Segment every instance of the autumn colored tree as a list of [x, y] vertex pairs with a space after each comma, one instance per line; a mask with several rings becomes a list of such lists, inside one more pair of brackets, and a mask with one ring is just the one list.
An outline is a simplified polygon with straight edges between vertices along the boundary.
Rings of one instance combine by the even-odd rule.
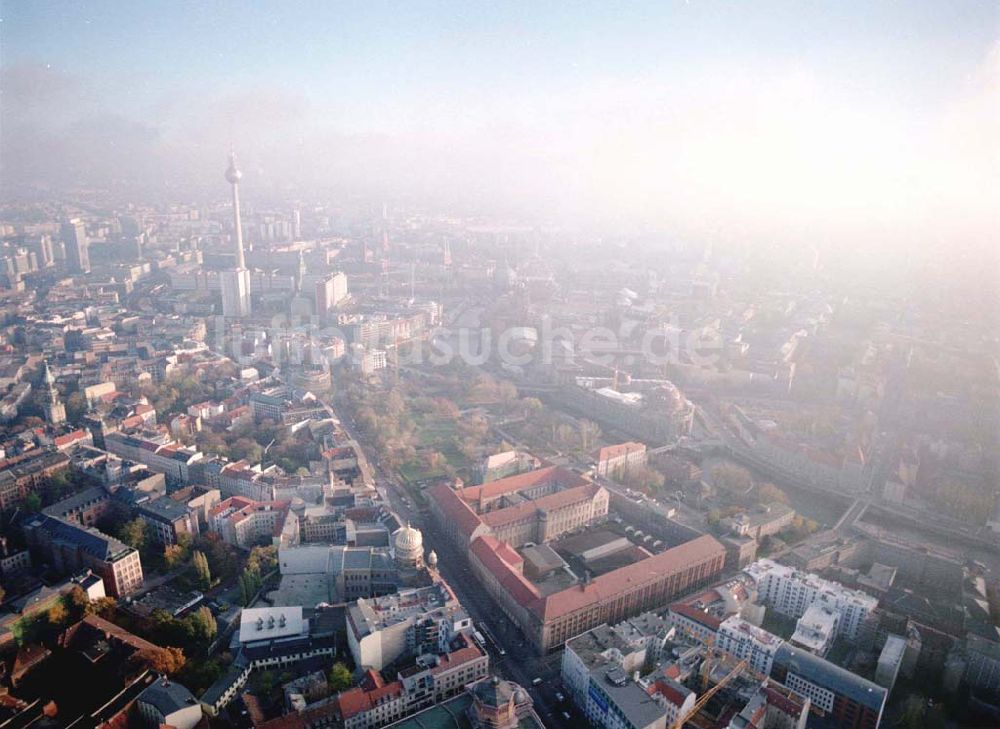
[[520, 400], [520, 408], [523, 414], [526, 419], [539, 412], [543, 409], [543, 404], [538, 398], [532, 397], [525, 397]]
[[133, 661], [146, 664], [152, 671], [169, 676], [174, 676], [185, 667], [186, 660], [183, 650], [175, 647], [164, 647], [155, 646], [143, 649], [134, 654]]
[[715, 466], [710, 469], [712, 484], [719, 488], [736, 493], [747, 493], [753, 485], [751, 474], [745, 468], [729, 463], [723, 463]]
[[113, 618], [117, 610], [117, 603], [115, 599], [111, 597], [104, 597], [96, 599], [90, 603], [90, 608], [93, 614], [108, 620]]
[[629, 468], [626, 475], [625, 482], [631, 487], [637, 490], [645, 492], [662, 488], [666, 479], [661, 472], [644, 465], [638, 465]]
[[64, 598], [71, 615], [76, 619], [92, 612], [91, 602], [89, 597], [85, 591], [78, 585], [73, 585]]
[[592, 421], [585, 419], [578, 420], [578, 428], [580, 440], [580, 445], [582, 450], [587, 451], [594, 447], [597, 439], [600, 435], [600, 429], [598, 425]]
[[46, 617], [49, 625], [55, 628], [60, 628], [66, 625], [70, 616], [69, 612], [61, 600], [50, 607], [46, 613]]
[[184, 550], [180, 545], [174, 544], [169, 544], [164, 549], [164, 561], [166, 566], [169, 570], [173, 570], [181, 566], [184, 561]]
[[206, 606], [202, 606], [196, 611], [190, 614], [186, 619], [190, 627], [193, 640], [202, 644], [207, 644], [214, 640], [217, 633], [217, 625], [214, 617], [210, 609]]
[[435, 411], [440, 417], [457, 420], [460, 414], [458, 406], [451, 400], [443, 397], [435, 398]]
[[192, 564], [200, 584], [206, 589], [211, 587], [211, 573], [207, 559], [204, 553], [200, 551], [194, 551], [192, 558]]
[[274, 569], [277, 565], [277, 548], [274, 544], [264, 546], [256, 546], [252, 548], [246, 564], [247, 569], [255, 570], [260, 574], [265, 574]]
[[496, 391], [497, 398], [503, 407], [504, 412], [510, 412], [518, 401], [518, 392], [516, 386], [512, 383], [505, 381], [498, 383]]
[[788, 504], [788, 498], [786, 493], [772, 483], [764, 483], [757, 487], [757, 499], [760, 504], [777, 503]]

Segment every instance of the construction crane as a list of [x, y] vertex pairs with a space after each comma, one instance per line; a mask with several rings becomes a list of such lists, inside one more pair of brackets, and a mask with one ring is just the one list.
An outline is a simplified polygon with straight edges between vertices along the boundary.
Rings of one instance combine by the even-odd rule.
[[701, 711], [711, 698], [721, 689], [740, 673], [748, 664], [748, 659], [743, 659], [733, 669], [714, 686], [703, 694], [688, 713], [684, 714], [679, 714], [678, 717], [672, 725], [670, 729], [682, 729], [688, 718], [694, 716]]
[[[399, 351], [400, 345], [423, 339], [423, 336], [420, 334], [403, 337], [395, 333], [393, 344], [386, 346], [388, 363], [392, 365], [394, 372], [394, 384], [398, 384], [399, 380]], [[388, 358], [388, 353], [392, 353], [392, 358]]]

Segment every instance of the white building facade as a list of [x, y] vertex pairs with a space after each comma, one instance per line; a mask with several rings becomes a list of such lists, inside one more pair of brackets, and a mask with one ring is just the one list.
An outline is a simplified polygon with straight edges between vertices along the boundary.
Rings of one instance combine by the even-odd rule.
[[744, 571], [756, 583], [759, 601], [782, 614], [794, 618], [801, 618], [812, 605], [817, 603], [839, 613], [837, 635], [855, 641], [863, 624], [872, 614], [878, 603], [876, 598], [865, 593], [767, 559], [762, 559], [748, 566]]
[[717, 647], [743, 660], [747, 660], [750, 666], [761, 673], [770, 674], [775, 654], [784, 641], [771, 633], [755, 626], [734, 615], [723, 621], [718, 631]]

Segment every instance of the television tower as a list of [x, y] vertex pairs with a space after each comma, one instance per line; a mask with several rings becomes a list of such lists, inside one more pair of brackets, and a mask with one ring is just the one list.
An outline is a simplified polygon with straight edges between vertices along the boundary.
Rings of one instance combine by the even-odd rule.
[[236, 249], [236, 267], [232, 270], [224, 271], [222, 277], [222, 300], [224, 316], [232, 318], [247, 318], [251, 312], [250, 287], [250, 273], [246, 266], [242, 232], [241, 215], [239, 197], [239, 183], [243, 175], [237, 166], [235, 152], [231, 151], [228, 167], [225, 174], [226, 179], [232, 186], [233, 209]]
[[235, 151], [230, 151], [229, 166], [226, 171], [225, 176], [232, 187], [233, 210], [237, 260], [237, 268], [240, 269], [246, 268], [242, 232], [240, 202], [239, 199], [239, 183], [242, 177], [242, 173], [237, 167]]

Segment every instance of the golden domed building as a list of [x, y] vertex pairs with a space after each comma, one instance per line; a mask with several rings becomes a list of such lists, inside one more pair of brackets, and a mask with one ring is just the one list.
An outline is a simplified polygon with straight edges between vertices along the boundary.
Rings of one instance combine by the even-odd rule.
[[395, 563], [399, 569], [417, 570], [423, 568], [423, 541], [421, 532], [408, 524], [395, 532], [393, 536], [393, 547]]

